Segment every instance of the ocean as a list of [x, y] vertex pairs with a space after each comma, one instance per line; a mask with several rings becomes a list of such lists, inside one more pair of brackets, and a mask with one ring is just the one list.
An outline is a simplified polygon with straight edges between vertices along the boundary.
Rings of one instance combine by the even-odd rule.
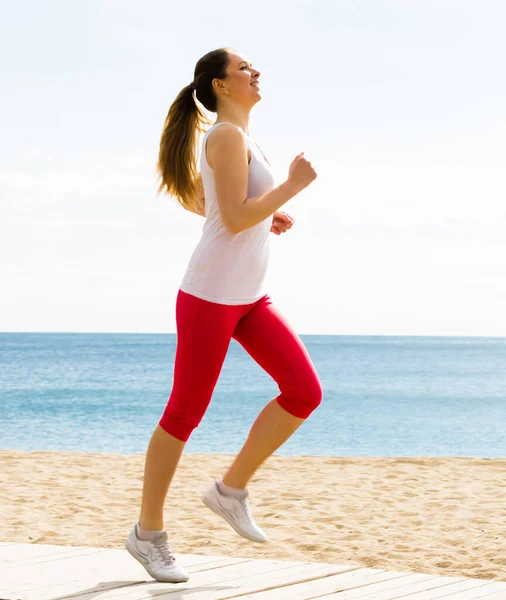
[[[364, 456], [392, 457], [405, 456], [460, 456], [494, 458], [506, 456], [506, 338], [301, 335], [321, 378], [324, 393], [321, 405], [277, 453], [283, 455]], [[130, 453], [144, 452], [170, 395], [177, 338], [175, 334], [0, 333], [0, 449]], [[279, 393], [276, 384], [252, 359], [233, 339], [209, 408], [200, 426], [193, 433], [184, 452], [238, 453], [260, 408]]]

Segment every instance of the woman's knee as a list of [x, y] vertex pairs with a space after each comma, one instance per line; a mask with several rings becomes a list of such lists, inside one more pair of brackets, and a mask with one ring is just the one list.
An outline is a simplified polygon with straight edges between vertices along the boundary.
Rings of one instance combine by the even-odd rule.
[[277, 399], [279, 404], [288, 412], [294, 416], [305, 419], [309, 417], [314, 410], [321, 404], [323, 396], [323, 391], [320, 380], [316, 376], [310, 378], [303, 382], [297, 382], [297, 386], [289, 390], [282, 390]]
[[174, 437], [182, 441], [187, 442], [193, 431], [199, 424], [189, 420], [182, 415], [174, 414], [168, 411], [165, 411], [162, 416], [159, 422], [161, 428]]
[[[173, 436], [182, 441], [187, 441], [193, 432], [199, 425], [206, 411], [211, 399], [210, 393], [204, 396], [193, 395], [193, 402], [189, 403], [188, 398], [183, 399], [180, 395], [173, 393], [169, 399], [163, 414], [159, 422], [160, 427]], [[191, 393], [188, 397], [192, 397]]]

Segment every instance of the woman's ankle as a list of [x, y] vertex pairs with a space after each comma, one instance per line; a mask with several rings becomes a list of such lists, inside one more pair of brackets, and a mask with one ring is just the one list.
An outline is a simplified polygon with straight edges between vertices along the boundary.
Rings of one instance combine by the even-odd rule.
[[159, 531], [163, 530], [163, 520], [159, 519], [147, 519], [141, 516], [137, 524], [138, 528], [145, 532], [155, 531]]

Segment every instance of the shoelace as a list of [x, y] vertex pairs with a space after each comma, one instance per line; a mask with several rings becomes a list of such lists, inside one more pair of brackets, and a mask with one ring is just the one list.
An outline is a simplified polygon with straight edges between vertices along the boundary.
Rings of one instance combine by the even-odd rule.
[[163, 537], [159, 537], [153, 541], [153, 544], [164, 564], [171, 564], [175, 562], [175, 558], [172, 554], [172, 551], [170, 546]]
[[253, 518], [251, 510], [251, 506], [247, 498], [242, 498], [244, 499], [239, 499], [239, 504], [243, 513], [253, 522]]

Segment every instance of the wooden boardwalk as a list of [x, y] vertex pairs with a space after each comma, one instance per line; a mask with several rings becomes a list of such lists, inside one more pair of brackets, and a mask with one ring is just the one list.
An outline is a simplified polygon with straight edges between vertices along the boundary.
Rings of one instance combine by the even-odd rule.
[[191, 574], [190, 582], [179, 584], [160, 583], [152, 580], [143, 568], [125, 550], [33, 544], [0, 543], [0, 600], [109, 600], [221, 600], [237, 598], [255, 600], [305, 600], [318, 598], [342, 600], [355, 599], [378, 600], [433, 600], [441, 598], [445, 600], [506, 600], [506, 582], [440, 576], [365, 568], [355, 565], [338, 565], [197, 555], [176, 555], [182, 564]]

